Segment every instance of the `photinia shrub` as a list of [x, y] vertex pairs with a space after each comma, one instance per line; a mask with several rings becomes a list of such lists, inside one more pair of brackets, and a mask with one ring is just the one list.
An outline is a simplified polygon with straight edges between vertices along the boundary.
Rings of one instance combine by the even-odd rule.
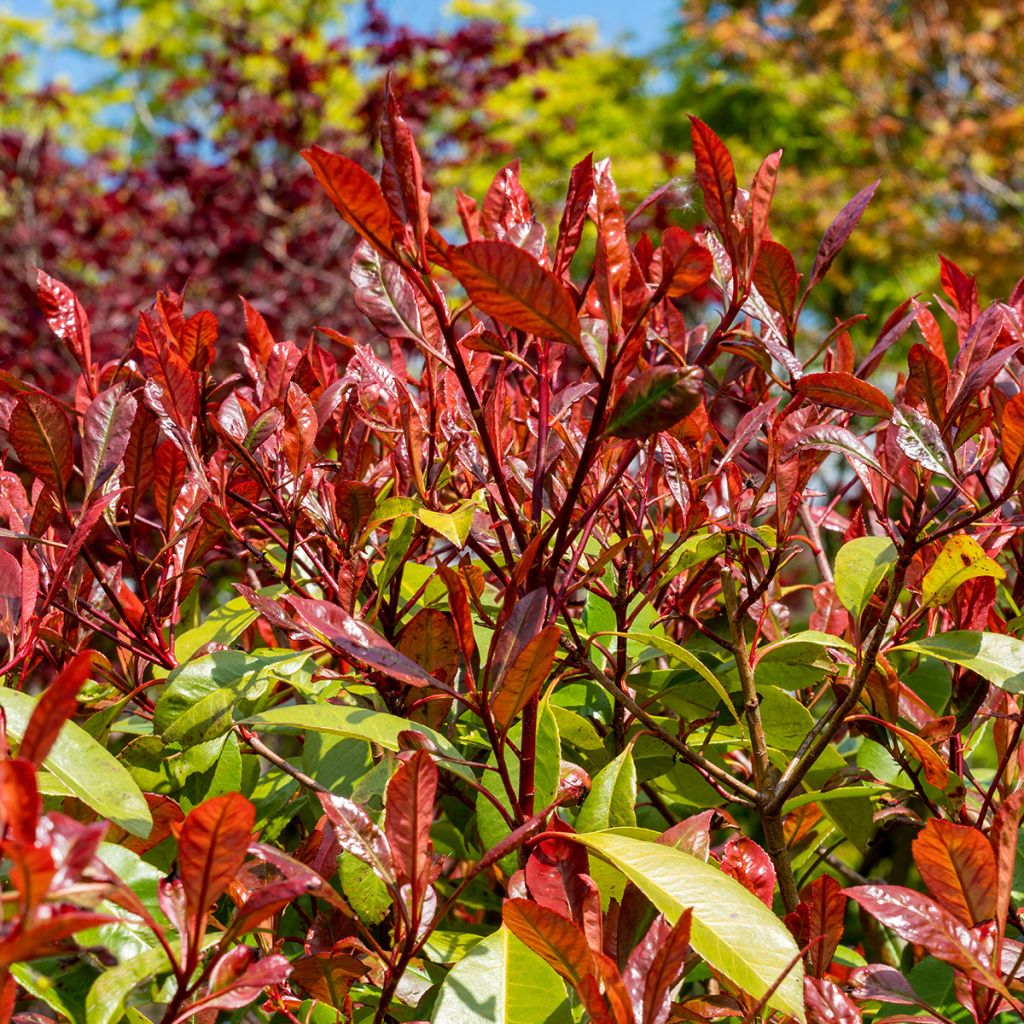
[[[945, 259], [935, 301], [907, 298], [865, 343], [863, 317], [822, 325], [807, 303], [872, 198], [869, 187], [840, 211], [806, 270], [768, 228], [780, 152], [768, 156], [742, 190], [728, 152], [703, 121], [691, 119], [697, 174], [709, 223], [694, 235], [674, 226], [652, 239], [621, 206], [609, 164], [587, 157], [572, 170], [557, 232], [535, 220], [515, 163], [499, 173], [482, 201], [456, 196], [465, 242], [438, 233], [414, 138], [390, 92], [384, 99], [380, 182], [348, 157], [313, 146], [303, 156], [357, 241], [350, 270], [354, 301], [375, 340], [360, 343], [327, 324], [302, 342], [276, 338], [253, 303], [231, 324], [162, 291], [117, 359], [96, 360], [86, 312], [67, 286], [39, 271], [39, 305], [78, 372], [72, 393], [55, 394], [2, 374], [0, 798], [0, 1021], [177, 1022], [226, 1020], [666, 1024], [679, 1021], [1011, 1021], [1023, 1012], [1020, 824], [1024, 672], [1022, 544], [1024, 290], [982, 309], [974, 280]], [[899, 340], [910, 355], [898, 373], [888, 353]]]

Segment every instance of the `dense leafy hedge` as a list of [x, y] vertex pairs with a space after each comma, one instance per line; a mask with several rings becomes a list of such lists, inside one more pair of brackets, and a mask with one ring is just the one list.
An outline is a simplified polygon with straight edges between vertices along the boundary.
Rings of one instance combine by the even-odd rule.
[[[0, 632], [5, 636], [0, 814], [4, 917], [0, 930], [0, 1020], [155, 1021], [212, 1020], [661, 1023], [700, 1020], [1012, 1020], [1022, 1011], [1018, 859], [1024, 642], [1020, 641], [1023, 291], [981, 310], [974, 281], [942, 260], [942, 297], [905, 300], [869, 340], [861, 317], [828, 328], [802, 311], [872, 197], [868, 187], [839, 212], [804, 275], [767, 226], [781, 153], [766, 157], [745, 191], [719, 138], [693, 118], [692, 139], [708, 227], [647, 237], [621, 206], [609, 164], [587, 158], [573, 169], [557, 233], [535, 220], [514, 163], [499, 174], [481, 203], [457, 196], [466, 243], [453, 245], [433, 228], [418, 152], [393, 95], [386, 96], [380, 183], [349, 158], [315, 147], [303, 155], [358, 242], [350, 271], [355, 303], [377, 338], [360, 344], [328, 326], [301, 343], [277, 339], [248, 301], [234, 324], [162, 292], [119, 357], [96, 362], [86, 312], [66, 286], [40, 271], [40, 306], [79, 372], [72, 394], [50, 394], [6, 373], [0, 378], [5, 467], [0, 476]], [[885, 354], [911, 339], [907, 371], [894, 376]]]

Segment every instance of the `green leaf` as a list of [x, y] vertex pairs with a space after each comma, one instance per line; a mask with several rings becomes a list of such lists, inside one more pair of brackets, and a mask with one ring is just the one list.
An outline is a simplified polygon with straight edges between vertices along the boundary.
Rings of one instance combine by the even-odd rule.
[[881, 537], [861, 537], [847, 542], [837, 553], [835, 561], [835, 590], [838, 598], [845, 608], [858, 618], [882, 582], [892, 574], [898, 556], [895, 547], [889, 539]]
[[793, 634], [763, 648], [759, 651], [755, 669], [758, 684], [773, 684], [788, 689], [796, 689], [814, 683], [826, 671], [834, 671], [836, 666], [829, 650], [841, 650], [851, 655], [856, 654], [853, 646], [840, 637], [813, 630], [807, 630]]
[[502, 926], [498, 931], [477, 943], [448, 974], [440, 989], [431, 1020], [432, 1024], [572, 1024], [572, 1016], [564, 984], [551, 967]]
[[576, 822], [576, 829], [580, 832], [590, 832], [619, 827], [631, 827], [636, 825], [637, 773], [631, 750], [627, 748], [594, 777], [591, 790], [583, 804]]
[[[422, 724], [413, 722], [382, 712], [361, 708], [322, 704], [312, 705], [291, 705], [270, 709], [243, 720], [245, 724], [257, 726], [295, 729], [351, 737], [374, 743], [396, 752], [399, 748], [398, 736], [403, 731], [414, 730], [427, 736], [434, 744], [439, 754], [451, 758], [462, 759], [462, 755], [442, 734]], [[474, 778], [471, 770], [463, 765], [449, 765], [450, 770], [467, 778]], [[444, 767], [446, 762], [442, 759], [439, 764]]]
[[991, 577], [998, 580], [1005, 579], [1005, 572], [984, 550], [975, 539], [967, 535], [958, 535], [949, 539], [937, 556], [922, 582], [922, 601], [924, 606], [944, 604], [952, 598], [959, 586], [971, 579], [982, 577]]
[[[146, 837], [152, 829], [152, 818], [142, 793], [129, 773], [108, 751], [72, 721], [64, 724], [43, 765], [78, 797], [102, 817], [109, 819], [134, 835]], [[6, 713], [8, 734], [20, 741], [37, 702], [33, 696], [7, 688], [0, 688], [0, 705]]]
[[90, 989], [86, 1002], [87, 1019], [92, 1024], [115, 1024], [122, 1019], [128, 997], [154, 976], [171, 968], [163, 947], [154, 947], [104, 971]]
[[743, 991], [759, 1000], [782, 978], [766, 1005], [804, 1021], [803, 970], [798, 948], [785, 925], [747, 889], [715, 867], [679, 849], [610, 832], [572, 836], [619, 871], [640, 888], [673, 925], [687, 907], [692, 908], [691, 944], [696, 952]]
[[227, 732], [232, 726], [232, 715], [237, 699], [230, 689], [222, 688], [210, 693], [200, 699], [177, 718], [161, 733], [167, 742], [180, 744], [184, 749], [203, 743]]
[[245, 715], [255, 710], [253, 702], [268, 693], [276, 680], [290, 680], [301, 671], [310, 656], [305, 652], [267, 649], [249, 653], [231, 650], [216, 651], [172, 670], [154, 708], [153, 728], [155, 732], [169, 738], [168, 731], [203, 699], [221, 690], [227, 690], [233, 695], [238, 713]]
[[1007, 692], [1016, 693], [1024, 691], [1024, 641], [1002, 634], [974, 631], [951, 631], [894, 647], [891, 651], [906, 651], [936, 658], [971, 670]]
[[738, 714], [724, 685], [695, 655], [666, 637], [648, 633], [624, 632], [611, 632], [603, 635], [623, 636], [632, 641], [645, 644], [676, 660], [694, 671], [713, 688], [728, 709], [734, 720], [738, 720]]
[[33, 998], [44, 1003], [53, 1010], [75, 1024], [87, 1024], [79, 998], [76, 1006], [72, 1003], [67, 994], [61, 990], [61, 983], [66, 977], [67, 972], [63, 969], [53, 972], [56, 977], [51, 977], [38, 967], [28, 963], [15, 963], [10, 966], [10, 971], [16, 982]]

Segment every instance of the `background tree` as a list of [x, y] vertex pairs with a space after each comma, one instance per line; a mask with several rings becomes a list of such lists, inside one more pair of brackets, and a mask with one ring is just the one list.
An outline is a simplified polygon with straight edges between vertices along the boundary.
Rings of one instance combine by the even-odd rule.
[[982, 269], [992, 296], [1008, 293], [1019, 273], [1019, 239], [1024, 196], [1024, 105], [1019, 72], [1024, 55], [1024, 3], [984, 2], [829, 0], [788, 4], [682, 0], [673, 41], [663, 52], [674, 83], [662, 104], [660, 144], [667, 152], [685, 152], [688, 127], [676, 111], [697, 110], [744, 159], [785, 146], [780, 185], [779, 236], [798, 252], [811, 253], [836, 210], [856, 191], [878, 178], [882, 182], [860, 230], [838, 265], [832, 283], [832, 302], [837, 316], [868, 306], [888, 310], [910, 291], [934, 291], [937, 274], [933, 251], [939, 251], [974, 273]]

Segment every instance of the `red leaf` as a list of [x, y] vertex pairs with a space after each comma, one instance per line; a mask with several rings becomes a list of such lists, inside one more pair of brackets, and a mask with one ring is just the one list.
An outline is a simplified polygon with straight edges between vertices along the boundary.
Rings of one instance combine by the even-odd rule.
[[172, 420], [185, 430], [189, 430], [196, 409], [198, 394], [196, 376], [190, 369], [188, 364], [172, 345], [159, 322], [155, 322], [143, 311], [139, 318], [136, 335], [136, 345], [153, 380], [146, 382], [146, 392], [153, 395]]
[[589, 154], [572, 169], [565, 203], [561, 217], [554, 255], [553, 270], [555, 276], [568, 283], [570, 278], [569, 270], [573, 257], [578, 249], [586, 221], [587, 213], [594, 191], [594, 172], [593, 155]]
[[429, 753], [420, 749], [400, 764], [387, 786], [386, 795], [384, 828], [399, 882], [409, 884], [412, 890], [414, 906], [419, 906], [427, 887], [432, 857], [430, 838], [438, 780], [438, 771]]
[[997, 887], [996, 856], [984, 835], [978, 829], [932, 818], [914, 839], [912, 848], [914, 860], [922, 879], [934, 897], [966, 925], [971, 926], [996, 917]]
[[344, 997], [354, 980], [365, 974], [368, 969], [364, 963], [351, 954], [323, 952], [297, 958], [293, 963], [293, 972], [290, 979], [292, 985], [298, 985], [311, 996], [329, 1005], [340, 997]]
[[755, 266], [761, 249], [767, 241], [765, 237], [771, 204], [776, 186], [782, 154], [781, 149], [765, 157], [755, 175], [751, 188], [748, 208], [749, 224], [748, 238], [751, 248], [750, 259]]
[[190, 317], [185, 321], [179, 341], [181, 355], [192, 371], [200, 372], [208, 368], [213, 362], [218, 334], [218, 322], [213, 313], [208, 310], [203, 310]]
[[635, 1020], [640, 1024], [663, 1024], [668, 1018], [671, 1007], [670, 991], [682, 975], [689, 946], [692, 910], [687, 907], [673, 928], [661, 914], [657, 917], [630, 955], [623, 973], [623, 980], [631, 999]]
[[205, 917], [210, 907], [225, 891], [240, 869], [245, 859], [255, 819], [255, 807], [239, 793], [229, 793], [204, 802], [189, 813], [182, 825], [179, 837], [178, 873], [183, 885], [189, 924], [191, 946], [195, 948], [203, 933]]
[[713, 261], [710, 251], [698, 242], [684, 229], [677, 227], [668, 227], [662, 235], [663, 264], [663, 282], [668, 282], [665, 294], [671, 298], [678, 298], [689, 294], [704, 284], [710, 277], [713, 267]]
[[682, 820], [661, 834], [656, 840], [659, 844], [673, 846], [705, 861], [709, 859], [711, 824], [717, 811], [707, 810]]
[[934, 956], [964, 970], [973, 978], [985, 984], [1001, 987], [998, 978], [994, 976], [981, 940], [951, 914], [931, 899], [905, 887], [893, 885], [865, 885], [845, 889], [845, 893], [883, 924], [902, 938], [923, 947]]
[[805, 375], [796, 382], [796, 390], [798, 394], [815, 402], [859, 415], [889, 418], [893, 412], [893, 405], [886, 395], [879, 389], [851, 374], [835, 372], [830, 373], [820, 372]]
[[604, 159], [594, 166], [595, 199], [593, 204], [598, 233], [597, 246], [593, 271], [596, 288], [612, 335], [617, 335], [621, 326], [624, 296], [630, 278], [631, 255], [626, 234], [626, 225], [620, 203], [618, 191], [611, 174], [610, 160]]
[[944, 421], [946, 413], [946, 397], [949, 375], [945, 362], [938, 357], [925, 345], [918, 343], [912, 346], [908, 355], [909, 374], [906, 391], [906, 401], [910, 404], [924, 402], [932, 419], [940, 424]]
[[414, 686], [440, 686], [439, 682], [411, 659], [402, 654], [364, 622], [348, 614], [343, 608], [326, 601], [301, 598], [289, 595], [287, 599], [295, 609], [303, 623], [311, 629], [314, 635], [322, 636], [328, 644], [340, 650], [352, 659], [379, 671], [389, 677]]
[[239, 1009], [246, 1006], [261, 996], [265, 988], [283, 983], [291, 973], [291, 965], [284, 956], [274, 954], [251, 965], [237, 978], [232, 980], [217, 991], [184, 1007], [171, 1024], [181, 1024], [202, 1011]]
[[26, 392], [19, 396], [10, 417], [9, 428], [11, 441], [19, 461], [58, 494], [62, 493], [72, 475], [74, 456], [73, 435], [68, 417], [59, 403], [45, 394], [38, 392]]
[[810, 973], [817, 977], [823, 976], [829, 968], [837, 948], [843, 937], [845, 913], [847, 900], [839, 883], [829, 875], [823, 875], [802, 889], [801, 900], [796, 909], [785, 917], [785, 923], [801, 948], [809, 947], [807, 954]]
[[522, 186], [519, 177], [519, 163], [518, 159], [498, 171], [491, 183], [484, 198], [480, 219], [481, 227], [486, 238], [502, 240], [515, 228], [524, 228], [532, 223], [534, 219], [529, 199]]
[[575, 346], [580, 344], [580, 328], [572, 296], [552, 273], [539, 265], [530, 255], [509, 242], [501, 241], [480, 241], [452, 247], [449, 252], [451, 270], [466, 289], [473, 302], [487, 314], [515, 328], [544, 337], [556, 339]]
[[37, 296], [41, 310], [54, 333], [65, 343], [84, 371], [91, 361], [90, 326], [84, 309], [72, 290], [67, 285], [37, 269]]
[[596, 963], [583, 932], [577, 925], [548, 909], [524, 899], [509, 899], [504, 902], [502, 914], [504, 924], [522, 942], [545, 961], [563, 978], [576, 988], [586, 977], [597, 975]]
[[341, 848], [369, 865], [377, 876], [391, 888], [396, 884], [396, 874], [390, 846], [384, 833], [360, 807], [347, 798], [327, 793], [317, 793], [328, 819], [334, 827], [335, 835]]
[[392, 91], [389, 76], [386, 88], [385, 115], [381, 124], [381, 142], [384, 159], [381, 174], [381, 185], [392, 215], [392, 230], [399, 238], [411, 230], [412, 237], [406, 245], [417, 252], [423, 265], [427, 264], [426, 240], [429, 229], [429, 206], [430, 194], [424, 187], [420, 157], [411, 132], [400, 111], [399, 105]]
[[1002, 802], [995, 815], [989, 833], [989, 840], [995, 854], [997, 875], [996, 895], [997, 905], [997, 920], [1001, 934], [1005, 927], [1013, 887], [1021, 812], [1024, 805], [1024, 790], [1019, 789]]
[[36, 827], [41, 806], [36, 777], [35, 767], [30, 761], [20, 757], [0, 759], [0, 838], [4, 835], [5, 828], [10, 839], [19, 844], [33, 844], [36, 837]]
[[115, 472], [126, 452], [137, 410], [137, 403], [134, 397], [124, 394], [123, 385], [118, 385], [97, 396], [88, 407], [83, 418], [82, 435], [82, 467], [87, 493], [100, 486]]
[[727, 240], [734, 230], [731, 220], [737, 194], [737, 185], [734, 165], [725, 145], [709, 126], [699, 119], [691, 115], [691, 136], [695, 159], [695, 172], [697, 181], [703, 192], [705, 209], [710, 219]]
[[301, 153], [340, 214], [359, 235], [387, 255], [394, 257], [394, 241], [391, 224], [391, 212], [382, 190], [373, 177], [355, 162], [344, 156], [332, 153], [317, 145]]
[[804, 982], [805, 1005], [810, 1019], [815, 1024], [861, 1024], [862, 1017], [860, 1011], [850, 997], [832, 979], [821, 979], [813, 977], [805, 977]]
[[260, 370], [264, 370], [272, 355], [275, 347], [275, 341], [263, 316], [244, 298], [240, 298], [243, 308], [246, 331], [247, 344], [254, 363]]
[[475, 638], [473, 628], [473, 621], [466, 587], [460, 575], [447, 566], [439, 566], [439, 572], [448, 592], [448, 603], [452, 617], [451, 621], [457, 637], [462, 656], [467, 666], [472, 664], [475, 647]]
[[42, 693], [27, 725], [19, 750], [19, 757], [31, 762], [38, 767], [45, 759], [65, 722], [73, 715], [77, 705], [77, 695], [89, 677], [92, 668], [93, 652], [85, 651], [74, 657]]
[[296, 877], [283, 879], [266, 885], [253, 892], [237, 911], [227, 931], [225, 941], [244, 935], [255, 928], [264, 921], [278, 913], [300, 896], [310, 892], [316, 893], [324, 886], [320, 879]]
[[1024, 391], [1012, 397], [1004, 406], [1001, 422], [1002, 459], [1011, 471], [1017, 464], [1024, 449]]
[[296, 383], [290, 383], [288, 387], [284, 426], [281, 433], [281, 445], [289, 470], [296, 479], [306, 467], [314, 450], [318, 427], [316, 410], [309, 398]]
[[561, 632], [559, 627], [552, 625], [543, 629], [519, 650], [512, 661], [496, 683], [491, 709], [495, 722], [503, 729], [507, 728], [547, 679], [557, 653]]
[[454, 683], [459, 667], [459, 653], [458, 642], [451, 620], [444, 612], [434, 608], [422, 608], [403, 628], [397, 642], [398, 651], [411, 659], [433, 677], [448, 685]]
[[949, 782], [949, 770], [945, 761], [924, 738], [901, 727], [870, 715], [851, 715], [849, 721], [859, 720], [870, 721], [882, 726], [899, 737], [905, 747], [920, 761], [927, 782], [938, 789], [945, 789]]
[[721, 868], [724, 873], [734, 878], [755, 895], [768, 907], [772, 908], [776, 878], [775, 869], [769, 856], [756, 842], [744, 836], [733, 835], [727, 843], [721, 861]]
[[544, 839], [532, 846], [524, 871], [527, 887], [531, 896], [536, 903], [582, 925], [582, 908], [589, 889], [582, 877], [588, 871], [588, 859], [585, 847], [568, 839], [553, 836]]
[[59, 954], [62, 950], [61, 944], [75, 933], [118, 921], [109, 915], [89, 911], [67, 910], [45, 919], [35, 921], [30, 929], [13, 932], [0, 941], [0, 972], [4, 972], [11, 964]]
[[866, 208], [870, 202], [880, 182], [875, 182], [858, 192], [842, 209], [826, 231], [818, 248], [807, 287], [808, 292], [824, 277], [836, 256], [846, 243], [859, 222]]
[[767, 240], [762, 243], [758, 259], [753, 271], [753, 282], [768, 305], [782, 316], [788, 327], [792, 325], [797, 301], [798, 277], [792, 255], [784, 245], [771, 240]]

